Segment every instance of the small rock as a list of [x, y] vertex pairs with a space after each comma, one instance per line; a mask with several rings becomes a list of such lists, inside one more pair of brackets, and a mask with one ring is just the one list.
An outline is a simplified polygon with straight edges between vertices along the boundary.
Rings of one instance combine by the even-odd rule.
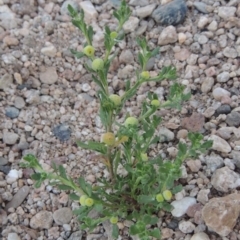
[[181, 49], [179, 52], [175, 53], [174, 57], [176, 57], [174, 58], [180, 61], [184, 61], [189, 58], [190, 54], [191, 53], [187, 50], [189, 49]]
[[149, 4], [149, 5], [142, 7], [136, 9], [136, 15], [141, 18], [144, 18], [152, 14], [152, 13], [156, 6], [156, 4]]
[[53, 218], [56, 223], [56, 224], [61, 225], [69, 223], [71, 221], [73, 214], [71, 209], [66, 207], [62, 208], [61, 208], [57, 210], [53, 213]]
[[218, 109], [217, 107], [216, 112], [217, 115], [224, 114], [229, 114], [231, 111], [231, 107], [228, 105], [226, 104], [221, 105]]
[[217, 82], [223, 83], [228, 81], [230, 78], [230, 74], [227, 72], [223, 72], [218, 75], [217, 76]]
[[17, 73], [14, 73], [14, 79], [16, 80], [17, 84], [21, 85], [23, 82], [21, 74]]
[[0, 166], [4, 166], [4, 165], [8, 164], [8, 160], [6, 158], [2, 157], [0, 157]]
[[8, 220], [6, 211], [5, 211], [2, 209], [0, 209], [0, 225], [2, 226], [7, 224]]
[[69, 240], [82, 240], [83, 232], [81, 231], [76, 231], [75, 233], [74, 231], [68, 239]]
[[222, 6], [224, 7], [219, 7], [218, 11], [218, 15], [222, 18], [226, 20], [230, 18], [230, 17], [234, 17], [236, 10], [237, 10], [236, 7], [230, 7]]
[[231, 113], [227, 115], [226, 122], [229, 126], [233, 126], [238, 127], [240, 126], [240, 113], [235, 111], [232, 111]]
[[26, 102], [30, 104], [38, 104], [40, 101], [40, 94], [39, 90], [36, 90], [32, 89], [27, 91], [24, 93], [25, 99], [26, 97]]
[[176, 230], [178, 227], [179, 221], [176, 219], [172, 219], [167, 225], [167, 227], [173, 230]]
[[19, 137], [18, 134], [11, 132], [7, 132], [6, 130], [3, 134], [3, 142], [7, 144], [12, 145], [16, 143]]
[[221, 192], [225, 192], [225, 193], [229, 191], [229, 189], [234, 189], [239, 186], [240, 186], [240, 175], [235, 172], [231, 170], [227, 167], [222, 167], [224, 168], [217, 169], [213, 174], [211, 181], [212, 184], [215, 189]]
[[48, 211], [42, 210], [32, 217], [30, 221], [30, 227], [34, 229], [47, 229], [51, 228], [53, 221], [52, 213]]
[[220, 101], [221, 101], [221, 99], [225, 96], [229, 96], [231, 95], [230, 92], [222, 88], [218, 87], [214, 89], [212, 93], [215, 100]]
[[60, 11], [62, 15], [67, 15], [69, 13], [68, 10], [68, 5], [70, 5], [75, 9], [78, 11], [79, 9], [79, 5], [77, 1], [73, 0], [66, 0], [68, 1], [64, 1], [63, 5], [61, 7]]
[[84, 10], [85, 15], [84, 15], [86, 19], [93, 20], [91, 19], [96, 19], [98, 15], [97, 11], [96, 10], [91, 1], [83, 1], [79, 3], [81, 8]]
[[154, 20], [162, 25], [176, 25], [182, 22], [186, 16], [187, 8], [186, 4], [184, 0], [174, 0], [169, 3], [162, 5], [160, 5], [157, 9], [153, 11], [152, 16]]
[[54, 67], [48, 67], [44, 72], [40, 72], [40, 79], [42, 83], [49, 84], [55, 84], [53, 83], [57, 82], [58, 78], [58, 73], [57, 75], [56, 68]]
[[204, 16], [201, 16], [198, 22], [198, 28], [202, 29], [207, 25], [209, 21], [208, 17]]
[[184, 118], [181, 122], [181, 126], [186, 129], [193, 132], [197, 132], [202, 131], [204, 123], [205, 123], [205, 118], [201, 113], [197, 113], [195, 112], [189, 117]]
[[166, 228], [162, 228], [161, 231], [161, 239], [170, 239], [172, 237], [173, 233], [174, 233], [172, 229]]
[[30, 190], [28, 186], [23, 186], [23, 187], [19, 189], [17, 193], [13, 196], [12, 200], [6, 205], [5, 209], [8, 210], [10, 208], [16, 208], [21, 205], [21, 204], [25, 199], [28, 195]]
[[185, 139], [187, 137], [188, 133], [188, 131], [186, 129], [182, 129], [178, 131], [177, 135], [177, 139], [182, 139], [180, 138]]
[[69, 140], [71, 134], [71, 130], [70, 130], [69, 126], [68, 126], [64, 124], [61, 124], [53, 128], [53, 134], [61, 141], [65, 141]]
[[183, 44], [185, 42], [187, 38], [186, 34], [183, 33], [179, 33], [178, 36], [178, 40], [179, 44]]
[[189, 167], [192, 172], [198, 172], [202, 166], [201, 161], [199, 160], [190, 160], [186, 162], [187, 166]]
[[123, 28], [126, 34], [127, 33], [134, 32], [137, 28], [139, 23], [139, 19], [136, 17], [132, 17], [131, 15], [126, 23], [125, 21], [125, 25], [124, 23]]
[[240, 168], [240, 151], [233, 150], [229, 155], [229, 157], [231, 157], [234, 164], [239, 168]]
[[17, 118], [19, 114], [19, 110], [17, 108], [13, 107], [7, 107], [5, 110], [5, 115], [10, 118], [12, 119]]
[[51, 45], [50, 46], [44, 47], [41, 49], [41, 53], [46, 56], [52, 57], [56, 57], [55, 56], [57, 52], [57, 48], [56, 50], [55, 46]]
[[195, 204], [196, 204], [196, 199], [191, 197], [186, 197], [180, 200], [176, 200], [171, 203], [171, 204], [174, 208], [171, 212], [174, 217], [182, 217], [187, 211], [189, 207]]
[[217, 135], [226, 140], [231, 138], [231, 134], [233, 133], [234, 129], [231, 127], [221, 127], [221, 128], [217, 130]]
[[205, 161], [207, 165], [207, 169], [210, 169], [211, 172], [215, 172], [216, 170], [217, 169], [223, 166], [224, 166], [224, 162], [222, 158], [218, 155], [209, 155], [211, 156], [206, 156], [206, 157]]
[[17, 233], [9, 233], [7, 239], [8, 240], [21, 240], [21, 239], [18, 235]]
[[0, 89], [6, 90], [5, 89], [9, 87], [10, 87], [10, 86], [13, 82], [13, 78], [11, 74], [6, 74], [1, 77], [0, 78]]
[[201, 91], [204, 93], [209, 93], [207, 92], [211, 91], [212, 88], [214, 84], [214, 78], [210, 77], [208, 77], [204, 79], [202, 84], [201, 87]]
[[196, 233], [192, 236], [190, 240], [210, 240], [210, 239], [206, 233], [202, 232], [197, 232], [199, 233]]
[[237, 53], [236, 49], [228, 47], [226, 47], [225, 49], [224, 47], [223, 54], [224, 56], [228, 58], [233, 58], [233, 59], [237, 58], [238, 55], [238, 51]]
[[25, 102], [23, 98], [21, 97], [16, 96], [14, 102], [14, 106], [19, 109], [21, 109], [25, 107]]
[[14, 37], [8, 36], [6, 36], [3, 40], [4, 43], [9, 46], [17, 46], [19, 43], [18, 39]]
[[131, 51], [132, 50], [126, 49], [128, 50], [123, 50], [120, 55], [119, 57], [119, 61], [123, 63], [132, 63], [134, 59], [134, 57]]
[[7, 5], [2, 5], [4, 6], [0, 6], [0, 14], [1, 26], [7, 30], [13, 29], [17, 27], [17, 21], [18, 23], [16, 16], [12, 11]]
[[221, 198], [212, 198], [204, 207], [202, 211], [203, 220], [204, 220], [206, 225], [212, 230], [214, 231], [221, 236], [226, 236], [233, 231], [233, 229], [236, 223], [239, 216], [240, 210], [240, 195], [235, 193], [236, 194], [231, 194]]
[[160, 140], [158, 141], [163, 142], [168, 142], [173, 140], [174, 138], [174, 133], [168, 129], [163, 127], [159, 129], [159, 136]]
[[211, 135], [209, 139], [210, 140], [214, 141], [213, 142], [212, 149], [220, 152], [227, 153], [231, 151], [231, 146], [223, 139], [216, 135]]
[[199, 12], [207, 14], [208, 13], [210, 12], [207, 10], [207, 5], [205, 3], [201, 2], [194, 2], [193, 5]]
[[179, 230], [184, 233], [190, 233], [194, 231], [195, 227], [195, 226], [192, 222], [188, 221], [183, 221], [179, 223]]
[[209, 201], [208, 196], [208, 195], [210, 192], [210, 190], [208, 189], [201, 189], [198, 194], [197, 196], [197, 200], [204, 205]]
[[202, 205], [198, 203], [192, 205], [188, 208], [187, 213], [187, 215], [191, 218], [193, 218], [196, 213], [196, 212], [200, 212], [202, 209]]
[[160, 34], [158, 40], [158, 45], [166, 45], [168, 44], [177, 42], [178, 38], [177, 31], [176, 33], [176, 28], [172, 26], [167, 26], [169, 27], [164, 28], [162, 32]]
[[208, 25], [207, 30], [208, 28], [208, 30], [213, 32], [217, 30], [218, 28], [218, 22], [214, 20]]

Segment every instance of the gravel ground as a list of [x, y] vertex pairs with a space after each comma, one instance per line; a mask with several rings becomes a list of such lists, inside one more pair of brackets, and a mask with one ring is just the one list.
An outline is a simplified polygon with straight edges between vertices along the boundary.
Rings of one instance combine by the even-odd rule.
[[[83, 66], [83, 60], [74, 59], [69, 50], [70, 47], [79, 50], [83, 49], [83, 38], [71, 23], [66, 8], [68, 3], [86, 11], [86, 20], [91, 23], [96, 33], [94, 43], [100, 56], [103, 45], [103, 28], [106, 23], [113, 30], [117, 23], [112, 18], [113, 9], [119, 4], [118, 0], [107, 1], [103, 0], [82, 1], [78, 0], [0, 0], [0, 54], [1, 60], [0, 81], [0, 222], [2, 229], [0, 240], [36, 239], [76, 240], [85, 239], [111, 239], [109, 223], [105, 223], [90, 233], [79, 231], [78, 224], [71, 211], [78, 207], [78, 203], [70, 201], [67, 194], [52, 187], [46, 182], [40, 189], [34, 189], [30, 171], [21, 169], [18, 164], [26, 153], [34, 153], [46, 169], [50, 169], [51, 160], [63, 164], [74, 179], [83, 174], [90, 183], [95, 183], [97, 177], [109, 176], [103, 164], [99, 163], [94, 153], [76, 148], [75, 140], [99, 140], [102, 132], [102, 127], [97, 113], [99, 105], [96, 96], [96, 86]], [[158, 113], [164, 118], [159, 130], [159, 136], [164, 135], [164, 142], [159, 143], [149, 154], [173, 158], [176, 154], [176, 146], [179, 139], [184, 140], [189, 131], [202, 132], [206, 139], [213, 139], [214, 145], [207, 155], [201, 156], [196, 161], [188, 160], [183, 168], [183, 177], [179, 180], [185, 188], [175, 196], [173, 213], [159, 212], [159, 227], [162, 231], [163, 239], [205, 240], [212, 239], [240, 240], [240, 225], [238, 218], [240, 211], [240, 137], [240, 23], [240, 0], [203, 0], [199, 2], [192, 0], [160, 0], [130, 0], [129, 5], [134, 13], [124, 28], [127, 34], [126, 40], [120, 43], [115, 50], [120, 50], [120, 56], [114, 62], [109, 75], [109, 80], [112, 85], [110, 91], [121, 95], [124, 91], [123, 83], [126, 78], [135, 80], [134, 73], [137, 68], [136, 55], [138, 51], [135, 40], [137, 36], [145, 35], [151, 48], [161, 46], [161, 54], [149, 62], [148, 67], [153, 77], [163, 66], [174, 65], [177, 69], [180, 83], [184, 84], [192, 94], [190, 101], [185, 103], [181, 111], [164, 109]], [[138, 115], [141, 102], [145, 99], [147, 90], [154, 92], [163, 100], [167, 95], [170, 82], [164, 81], [158, 84], [153, 83], [142, 86], [133, 100], [127, 104], [127, 111]], [[131, 239], [128, 235], [129, 221], [119, 222], [121, 235], [120, 239]]]

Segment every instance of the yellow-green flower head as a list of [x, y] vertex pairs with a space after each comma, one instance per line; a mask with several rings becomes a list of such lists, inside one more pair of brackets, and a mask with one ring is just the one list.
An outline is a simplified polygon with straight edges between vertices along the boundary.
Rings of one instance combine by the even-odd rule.
[[160, 101], [156, 99], [155, 99], [151, 101], [151, 105], [157, 107], [161, 106], [160, 105]]
[[101, 138], [101, 141], [107, 145], [111, 146], [115, 144], [115, 137], [114, 133], [110, 132], [106, 132], [108, 133], [104, 133]]
[[118, 34], [116, 31], [112, 31], [110, 34], [110, 37], [113, 39], [117, 38]]
[[93, 46], [90, 45], [86, 46], [83, 50], [84, 54], [90, 57], [94, 56], [94, 54], [95, 50]]
[[150, 74], [149, 71], [144, 71], [141, 73], [141, 77], [145, 79], [149, 79], [150, 78]]
[[110, 222], [113, 224], [117, 224], [118, 222], [118, 217], [116, 216], [114, 216], [110, 218]]
[[143, 161], [147, 161], [148, 159], [148, 157], [146, 153], [141, 153], [141, 157]]
[[89, 197], [86, 195], [82, 195], [79, 200], [80, 204], [83, 206], [85, 206], [85, 200]]
[[163, 196], [166, 201], [170, 201], [172, 197], [172, 194], [170, 190], [167, 190], [163, 191]]
[[121, 97], [119, 95], [115, 94], [111, 94], [109, 97], [109, 99], [116, 105], [114, 106], [119, 106], [121, 103]]
[[164, 200], [164, 198], [162, 194], [160, 193], [156, 195], [156, 198], [157, 202], [163, 202]]
[[97, 58], [93, 60], [92, 65], [92, 69], [95, 71], [102, 70], [104, 66], [104, 62], [101, 58]]
[[85, 201], [85, 205], [89, 207], [90, 207], [94, 204], [94, 200], [91, 198], [87, 198]]
[[138, 125], [138, 119], [134, 117], [129, 117], [125, 120], [124, 125], [127, 127], [134, 126]]

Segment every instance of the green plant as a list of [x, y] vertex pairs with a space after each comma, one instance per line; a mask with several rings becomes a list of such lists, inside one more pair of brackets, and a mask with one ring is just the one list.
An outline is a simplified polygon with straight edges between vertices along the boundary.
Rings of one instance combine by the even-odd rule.
[[[160, 49], [149, 50], [146, 39], [138, 39], [137, 42], [140, 48], [138, 59], [140, 65], [135, 84], [126, 79], [125, 86], [125, 93], [121, 96], [109, 93], [107, 77], [110, 65], [116, 54], [111, 55], [113, 47], [125, 36], [122, 30], [123, 25], [130, 16], [130, 9], [123, 0], [119, 10], [115, 11], [114, 15], [118, 21], [118, 27], [116, 31], [112, 31], [106, 26], [104, 44], [106, 51], [102, 58], [95, 57], [95, 49], [92, 45], [93, 35], [93, 29], [84, 22], [84, 12], [77, 13], [69, 4], [68, 8], [74, 25], [81, 30], [87, 41], [82, 52], [71, 50], [77, 58], [86, 57], [92, 62], [84, 66], [92, 73], [92, 78], [99, 88], [97, 95], [100, 101], [100, 117], [105, 130], [101, 137], [101, 142], [90, 141], [86, 142], [77, 141], [78, 146], [98, 152], [103, 160], [110, 174], [109, 179], [98, 179], [98, 184], [93, 186], [88, 183], [81, 176], [76, 183], [71, 177], [67, 176], [64, 167], [60, 165], [52, 164], [53, 172], [45, 172], [35, 156], [29, 155], [24, 157], [25, 162], [21, 166], [33, 168], [36, 172], [31, 176], [35, 181], [35, 187], [40, 187], [43, 181], [47, 179], [61, 190], [71, 190], [70, 198], [80, 202], [81, 207], [73, 212], [77, 215], [83, 229], [93, 230], [100, 223], [109, 220], [113, 227], [113, 237], [118, 238], [118, 227], [117, 222], [121, 219], [133, 220], [134, 224], [129, 229], [130, 235], [137, 235], [143, 240], [154, 238], [161, 239], [161, 232], [156, 226], [158, 219], [156, 215], [159, 210], [171, 211], [172, 207], [170, 201], [173, 195], [182, 189], [182, 185], [176, 185], [176, 181], [181, 177], [181, 165], [186, 158], [195, 158], [201, 153], [205, 152], [212, 145], [211, 141], [203, 142], [203, 136], [198, 133], [188, 133], [189, 143], [178, 143], [178, 153], [174, 160], [163, 159], [159, 156], [149, 157], [149, 148], [160, 141], [156, 133], [157, 128], [161, 122], [161, 118], [157, 114], [158, 109], [171, 107], [180, 109], [182, 102], [190, 99], [190, 93], [184, 93], [184, 87], [175, 81], [176, 77], [176, 70], [172, 67], [164, 67], [157, 76], [152, 77], [146, 68], [149, 59], [157, 55]], [[156, 94], [149, 92], [145, 101], [143, 102], [140, 116], [131, 116], [127, 113], [123, 122], [119, 122], [118, 117], [127, 101], [133, 97], [141, 84], [153, 81], [160, 82], [166, 79], [173, 80], [167, 101], [159, 101]], [[98, 219], [92, 219], [87, 215], [94, 209], [99, 213]], [[125, 170], [125, 174], [119, 172], [120, 167]]]

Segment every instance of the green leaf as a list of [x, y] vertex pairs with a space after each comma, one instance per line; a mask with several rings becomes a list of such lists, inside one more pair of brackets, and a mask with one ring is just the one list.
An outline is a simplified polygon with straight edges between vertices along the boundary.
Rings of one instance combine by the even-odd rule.
[[113, 224], [112, 229], [112, 237], [116, 239], [117, 239], [119, 235], [119, 231], [118, 226], [117, 224]]
[[137, 199], [139, 203], [146, 204], [147, 204], [154, 201], [154, 200], [153, 196], [145, 195], [139, 195]]
[[158, 53], [159, 55], [160, 48], [158, 47], [154, 49], [151, 53], [151, 57], [155, 57]]
[[70, 199], [75, 201], [79, 201], [80, 197], [76, 194], [75, 193], [71, 193], [70, 195], [69, 193], [69, 197]]
[[151, 221], [150, 224], [153, 225], [154, 225], [158, 222], [159, 218], [154, 216], [155, 217], [151, 217]]
[[147, 225], [151, 223], [151, 219], [153, 218], [149, 215], [147, 215], [145, 214], [142, 219], [145, 224]]
[[157, 239], [161, 239], [161, 234], [159, 229], [155, 228], [152, 230], [148, 230], [148, 234], [153, 237]]
[[69, 186], [62, 184], [61, 184], [57, 186], [60, 190], [66, 190], [64, 191], [69, 190], [73, 190], [73, 188]]
[[213, 144], [213, 141], [211, 140], [209, 140], [205, 142], [201, 145], [201, 148], [207, 150], [211, 148]]
[[173, 208], [173, 206], [166, 202], [163, 202], [162, 205], [163, 210], [168, 211], [166, 212], [171, 212]]
[[39, 180], [35, 182], [34, 187], [36, 188], [40, 188], [41, 184], [42, 184], [42, 180]]
[[182, 185], [178, 185], [174, 187], [171, 189], [171, 191], [174, 195], [175, 194], [181, 191], [182, 191], [183, 188]]
[[139, 230], [137, 226], [136, 225], [136, 224], [132, 225], [131, 225], [129, 229], [130, 236], [131, 235], [137, 235], [139, 232]]
[[79, 52], [75, 50], [71, 49], [70, 50], [70, 51], [77, 59], [82, 58], [85, 54], [83, 52]]
[[90, 44], [92, 44], [93, 36], [94, 33], [93, 30], [92, 26], [89, 26], [88, 29], [88, 33], [87, 31], [89, 42], [90, 40]]
[[35, 173], [31, 175], [31, 178], [36, 181], [37, 181], [41, 179], [41, 173]]
[[80, 147], [84, 149], [93, 150], [97, 152], [99, 152], [103, 154], [106, 154], [107, 152], [107, 148], [104, 143], [102, 143], [91, 141], [86, 142], [88, 143], [84, 143], [80, 141], [76, 141], [77, 145]]
[[60, 176], [65, 179], [68, 180], [68, 178], [66, 174], [66, 172], [63, 166], [61, 165], [58, 166]]
[[95, 204], [94, 206], [94, 210], [95, 209], [97, 210], [95, 211], [102, 212], [103, 208], [103, 205], [101, 204]]
[[77, 12], [69, 3], [67, 7], [71, 17], [73, 17], [73, 18], [77, 16], [78, 13]]

